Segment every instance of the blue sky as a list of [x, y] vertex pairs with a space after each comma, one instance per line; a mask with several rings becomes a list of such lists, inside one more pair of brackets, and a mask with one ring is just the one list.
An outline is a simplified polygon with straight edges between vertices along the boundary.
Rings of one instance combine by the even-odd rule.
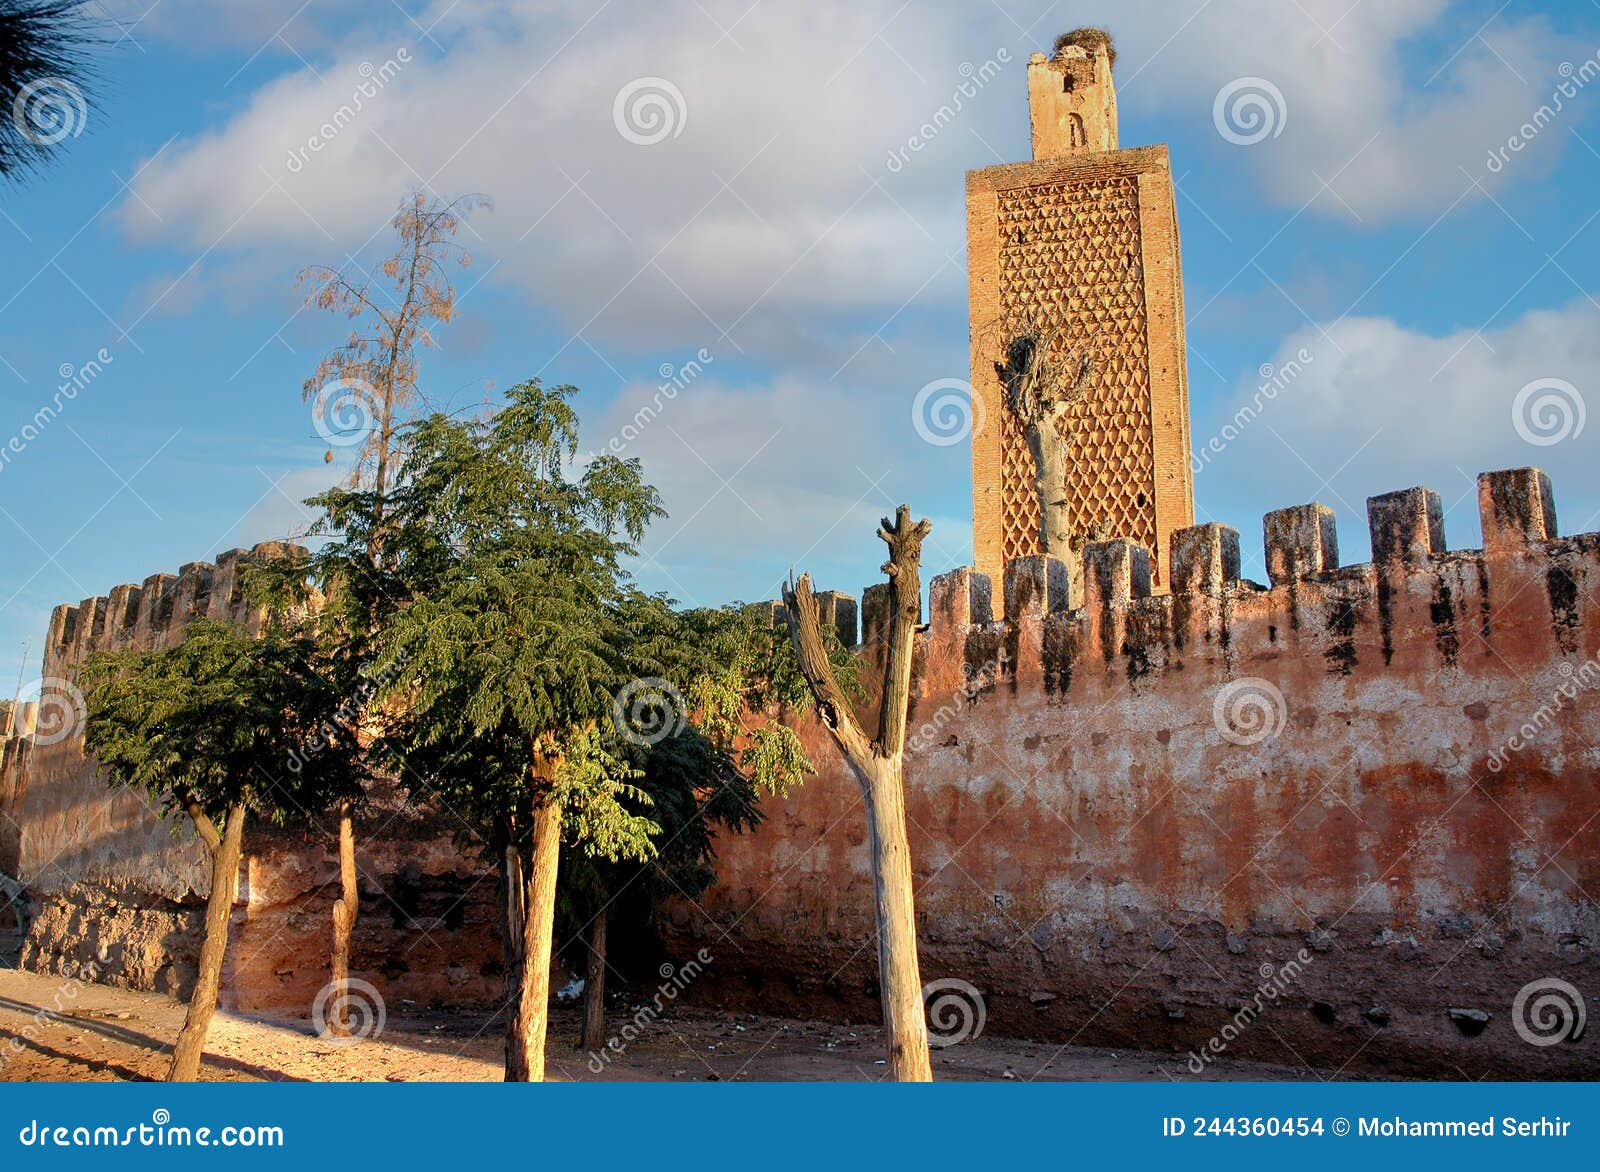
[[[1117, 37], [1122, 146], [1168, 142], [1179, 188], [1194, 442], [1220, 441], [1196, 480], [1197, 513], [1240, 529], [1248, 576], [1261, 577], [1260, 513], [1317, 498], [1338, 511], [1344, 561], [1366, 556], [1365, 496], [1420, 483], [1441, 492], [1452, 547], [1479, 542], [1472, 478], [1480, 470], [1537, 463], [1552, 474], [1563, 533], [1600, 528], [1593, 456], [1600, 423], [1579, 427], [1599, 366], [1600, 8], [1579, 4], [1394, 1], [1022, 4], [756, 0], [603, 4], [314, 0], [300, 8], [261, 0], [107, 0], [122, 39], [99, 54], [103, 85], [59, 165], [0, 194], [0, 399], [1, 671], [34, 676], [50, 608], [305, 525], [296, 503], [335, 477], [299, 387], [346, 323], [302, 305], [294, 275], [306, 264], [367, 265], [389, 245], [387, 219], [409, 190], [494, 197], [462, 236], [475, 258], [458, 282], [462, 313], [423, 364], [423, 388], [436, 405], [471, 405], [530, 375], [579, 385], [589, 444], [604, 446], [674, 372], [704, 349], [703, 368], [627, 446], [666, 493], [668, 508], [637, 570], [644, 584], [698, 604], [770, 596], [792, 564], [852, 592], [879, 576], [875, 519], [903, 499], [935, 520], [928, 574], [970, 561], [969, 447], [925, 443], [911, 417], [920, 387], [967, 374], [963, 171], [1028, 157], [1025, 60], [1072, 24], [1103, 23]], [[1272, 368], [1305, 351], [1302, 369], [1238, 435], [1220, 431]], [[102, 368], [42, 429], [27, 424], [103, 348]], [[664, 94], [663, 125], [618, 123], [618, 96]], [[1260, 97], [1264, 123], [1240, 123], [1239, 95]]]

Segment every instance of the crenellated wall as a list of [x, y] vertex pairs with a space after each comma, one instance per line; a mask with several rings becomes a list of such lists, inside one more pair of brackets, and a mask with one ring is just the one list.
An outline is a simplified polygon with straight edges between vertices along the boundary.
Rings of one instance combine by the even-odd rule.
[[[961, 978], [982, 992], [990, 1032], [1171, 1052], [1174, 1074], [1218, 1036], [1229, 1054], [1333, 1068], [1474, 1077], [1596, 1077], [1600, 1058], [1594, 1035], [1544, 1048], [1521, 1040], [1511, 1006], [1528, 982], [1552, 978], [1600, 994], [1600, 703], [1600, 534], [1558, 537], [1550, 484], [1536, 469], [1480, 477], [1483, 549], [1444, 550], [1439, 497], [1417, 488], [1369, 500], [1373, 563], [1341, 567], [1334, 514], [1317, 504], [1276, 511], [1264, 519], [1267, 586], [1239, 579], [1239, 534], [1215, 524], [1171, 535], [1171, 592], [1152, 596], [1149, 552], [1122, 540], [1089, 545], [1079, 567], [1040, 558], [1013, 559], [999, 588], [969, 568], [933, 578], [915, 662], [907, 793], [924, 979]], [[663, 924], [671, 950], [709, 948], [715, 958], [693, 995], [753, 1009], [876, 1018], [872, 893], [859, 793], [822, 728], [805, 718], [795, 723], [820, 773], [786, 799], [767, 802], [760, 830], [721, 841], [719, 881], [696, 903], [673, 906]], [[140, 802], [107, 795], [72, 741], [32, 749], [16, 809], [26, 882], [38, 903], [25, 963], [51, 968], [82, 950], [135, 941], [114, 980], [181, 989], [204, 878], [195, 848], [176, 843]], [[498, 973], [492, 883], [426, 823], [402, 819], [365, 845], [360, 968], [391, 995], [455, 1003], [492, 1000]], [[320, 983], [333, 868], [326, 836], [253, 836], [229, 991], [236, 1005], [304, 1009]], [[46, 674], [119, 639], [172, 639], [185, 616], [233, 605], [223, 561], [56, 613]], [[860, 656], [881, 668], [887, 595], [875, 585], [860, 599]], [[822, 595], [824, 618], [855, 643], [856, 599]], [[1227, 1026], [1293, 963], [1293, 974], [1242, 1031]]]
[[[258, 631], [265, 613], [245, 600], [239, 574], [246, 560], [285, 552], [282, 543], [265, 543], [165, 573], [53, 611], [44, 652], [42, 693], [30, 735], [5, 740], [0, 755], [0, 824], [17, 828], [9, 843], [0, 837], [0, 872], [15, 876], [29, 892], [22, 963], [46, 971], [77, 971], [91, 959], [107, 981], [186, 996], [195, 976], [210, 863], [185, 816], [165, 816], [140, 792], [109, 788], [84, 756], [82, 697], [72, 682], [77, 666], [96, 651], [173, 647], [196, 618], [227, 619]], [[381, 840], [361, 833], [358, 859], [364, 908], [354, 945], [353, 970], [416, 1002], [484, 1002], [500, 988], [500, 950], [494, 931], [494, 884], [451, 845], [451, 831], [425, 815], [380, 801], [371, 812], [372, 824], [385, 827]], [[314, 824], [292, 832], [250, 827], [224, 985], [224, 1006], [307, 1013], [326, 978], [330, 906], [339, 886], [333, 833]]]
[[[1484, 549], [1445, 551], [1437, 495], [1417, 488], [1368, 501], [1374, 563], [1340, 567], [1333, 513], [1315, 504], [1268, 514], [1263, 533], [1270, 586], [1240, 580], [1238, 533], [1218, 524], [1180, 530], [1171, 537], [1172, 593], [1151, 598], [1148, 552], [1122, 541], [1087, 547], [1081, 599], [1069, 597], [1072, 568], [1036, 557], [1010, 563], [997, 619], [989, 581], [968, 569], [934, 578], [916, 662], [907, 780], [924, 981], [958, 977], [983, 992], [990, 1030], [1051, 1040], [1175, 1051], [1176, 1072], [1293, 960], [1301, 972], [1226, 1052], [1293, 1064], [1438, 1074], [1596, 1077], [1600, 1054], [1593, 1036], [1547, 1048], [1524, 1043], [1513, 1026], [1512, 1002], [1527, 982], [1552, 977], [1600, 994], [1600, 700], [1600, 534], [1558, 538], [1548, 480], [1528, 468], [1481, 477]], [[720, 843], [721, 881], [693, 908], [675, 909], [674, 934], [727, 957], [711, 970], [723, 1000], [875, 1015], [872, 890], [859, 791], [820, 726], [807, 721], [801, 733], [822, 773], [780, 804], [756, 833]], [[886, 597], [874, 586], [863, 595], [863, 654], [880, 661]]]

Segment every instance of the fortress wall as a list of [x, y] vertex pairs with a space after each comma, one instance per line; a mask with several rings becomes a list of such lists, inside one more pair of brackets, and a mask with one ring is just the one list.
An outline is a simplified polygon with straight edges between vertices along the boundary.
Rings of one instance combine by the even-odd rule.
[[[1271, 585], [1240, 581], [1237, 533], [1213, 524], [1172, 535], [1173, 593], [1150, 598], [1148, 553], [1121, 541], [1087, 547], [1081, 599], [1067, 597], [1070, 569], [1034, 557], [1009, 564], [1001, 615], [991, 621], [988, 582], [968, 569], [934, 579], [917, 661], [907, 778], [924, 981], [959, 977], [982, 991], [991, 1031], [1069, 1042], [1188, 1051], [1204, 1046], [1273, 973], [1306, 950], [1293, 983], [1227, 1051], [1280, 1062], [1438, 1074], [1600, 1075], [1595, 1038], [1543, 1049], [1521, 1042], [1512, 1025], [1512, 1000], [1530, 980], [1560, 977], [1593, 997], [1600, 988], [1600, 749], [1600, 534], [1557, 538], [1548, 481], [1531, 469], [1482, 477], [1484, 550], [1445, 551], [1437, 496], [1419, 488], [1369, 501], [1374, 564], [1339, 567], [1333, 514], [1315, 504], [1267, 515], [1265, 542]], [[716, 998], [877, 1015], [872, 889], [859, 791], [821, 727], [807, 721], [801, 732], [822, 773], [780, 804], [755, 834], [721, 842], [721, 881], [694, 907], [675, 908], [673, 932], [718, 954]], [[881, 624], [870, 589], [863, 605], [866, 655]]]
[[[187, 997], [195, 977], [211, 863], [185, 815], [165, 813], [142, 792], [109, 788], [83, 753], [82, 701], [72, 682], [76, 667], [95, 651], [173, 647], [196, 618], [228, 619], [257, 631], [264, 614], [244, 600], [239, 573], [247, 559], [283, 553], [281, 543], [265, 543], [163, 573], [53, 611], [44, 652], [43, 722], [28, 736], [9, 738], [0, 750], [0, 824], [16, 828], [9, 843], [0, 837], [0, 871], [18, 878], [28, 893], [22, 964], [43, 971], [76, 971], [93, 959], [105, 981]], [[451, 845], [451, 828], [419, 813], [381, 804], [358, 833], [363, 911], [353, 943], [353, 972], [385, 987], [391, 996], [419, 1001], [483, 1003], [499, 995], [501, 976], [494, 881]], [[332, 903], [339, 889], [335, 835], [312, 828], [294, 833], [251, 827], [221, 999], [224, 1007], [307, 1013], [326, 979]]]
[[[1600, 534], [1558, 537], [1551, 490], [1542, 473], [1526, 468], [1480, 478], [1484, 549], [1445, 551], [1437, 496], [1416, 488], [1369, 501], [1374, 563], [1340, 567], [1333, 513], [1315, 504], [1269, 513], [1263, 529], [1270, 585], [1240, 580], [1237, 533], [1218, 524], [1173, 533], [1171, 593], [1152, 595], [1149, 552], [1125, 541], [1090, 544], [1077, 568], [1040, 558], [1013, 559], [1000, 585], [967, 568], [935, 578], [917, 650], [907, 779], [924, 980], [959, 977], [982, 991], [989, 1031], [1080, 1044], [1171, 1049], [1179, 1066], [1293, 962], [1293, 977], [1226, 1052], [1283, 1062], [1440, 1075], [1594, 1077], [1600, 1070], [1594, 1036], [1544, 1049], [1520, 1041], [1510, 1007], [1528, 981], [1559, 977], [1593, 996], [1600, 987], [1600, 749]], [[663, 924], [669, 951], [709, 949], [716, 959], [692, 994], [726, 1006], [877, 1019], [871, 886], [859, 792], [822, 728], [803, 718], [795, 723], [820, 773], [784, 800], [768, 800], [761, 829], [720, 842], [720, 880], [696, 903], [670, 907]], [[24, 962], [43, 969], [109, 944], [132, 956], [110, 979], [181, 990], [205, 879], [198, 857], [143, 807], [118, 807], [70, 742], [34, 749], [15, 808], [35, 911]], [[364, 833], [364, 893], [357, 968], [391, 997], [484, 1004], [497, 995], [494, 879], [448, 847], [447, 831], [417, 815]], [[235, 1005], [304, 1011], [322, 979], [334, 870], [330, 836], [252, 835], [228, 990]], [[128, 625], [93, 618], [148, 610], [93, 600], [53, 620], [49, 666], [63, 669]], [[886, 593], [876, 585], [861, 597], [825, 596], [826, 619], [859, 644], [869, 679], [882, 664]], [[220, 597], [193, 572], [170, 592], [179, 616]]]

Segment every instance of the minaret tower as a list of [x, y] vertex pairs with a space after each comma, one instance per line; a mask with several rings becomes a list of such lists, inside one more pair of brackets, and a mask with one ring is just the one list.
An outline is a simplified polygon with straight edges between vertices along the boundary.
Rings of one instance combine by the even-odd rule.
[[969, 172], [967, 186], [972, 382], [981, 426], [973, 436], [975, 560], [998, 586], [1006, 559], [1040, 553], [1038, 492], [1033, 461], [1020, 426], [1009, 415], [997, 366], [1020, 331], [1048, 338], [1062, 353], [1088, 357], [1088, 382], [1060, 425], [1068, 440], [1065, 485], [1075, 581], [1080, 573], [1075, 554], [1089, 541], [1127, 537], [1149, 548], [1155, 589], [1168, 589], [1171, 531], [1194, 524], [1179, 241], [1167, 147], [1119, 148], [1112, 39], [1098, 29], [1081, 29], [1060, 38], [1052, 55], [1035, 53], [1027, 66], [1033, 161]]

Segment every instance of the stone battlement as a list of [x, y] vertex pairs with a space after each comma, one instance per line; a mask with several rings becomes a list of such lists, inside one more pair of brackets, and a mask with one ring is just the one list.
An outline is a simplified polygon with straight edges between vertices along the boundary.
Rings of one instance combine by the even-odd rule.
[[262, 618], [261, 608], [250, 606], [243, 594], [241, 569], [249, 560], [281, 555], [301, 547], [281, 542], [263, 542], [249, 549], [233, 549], [220, 554], [215, 562], [191, 562], [180, 567], [176, 575], [157, 572], [140, 583], [114, 586], [108, 595], [57, 606], [52, 613], [46, 638], [43, 676], [59, 677], [94, 653], [135, 647], [146, 650], [173, 646], [181, 640], [183, 628], [196, 619], [225, 619], [257, 630]]
[[[1373, 562], [1341, 567], [1333, 512], [1315, 503], [1268, 513], [1262, 529], [1269, 583], [1241, 579], [1238, 532], [1212, 523], [1171, 534], [1171, 592], [1153, 591], [1150, 552], [1126, 539], [1087, 544], [1079, 566], [1040, 557], [1011, 558], [999, 590], [971, 567], [933, 577], [914, 662], [906, 780], [924, 978], [965, 979], [983, 992], [992, 1031], [1064, 1042], [1187, 1051], [1204, 1046], [1272, 967], [1306, 954], [1294, 987], [1228, 1053], [1286, 1062], [1467, 1076], [1595, 1077], [1600, 1034], [1544, 1050], [1521, 1042], [1510, 1015], [1519, 988], [1553, 976], [1587, 987], [1600, 971], [1600, 915], [1583, 892], [1600, 890], [1600, 796], [1593, 787], [1600, 718], [1600, 534], [1558, 537], [1551, 485], [1535, 468], [1481, 476], [1483, 549], [1445, 550], [1438, 496], [1419, 488], [1369, 500]], [[875, 1017], [872, 892], [856, 784], [819, 722], [802, 716], [793, 723], [819, 773], [786, 797], [769, 799], [755, 831], [718, 840], [718, 879], [697, 903], [670, 906], [660, 924], [670, 953], [732, 939], [737, 945], [705, 981], [704, 996], [774, 1012]], [[190, 977], [205, 859], [139, 796], [105, 788], [73, 738], [18, 755], [0, 799], [21, 835], [6, 853], [34, 903], [23, 963], [46, 971], [109, 948], [122, 958], [105, 980], [181, 991]], [[473, 903], [484, 864], [457, 854], [429, 822], [386, 821], [362, 840], [365, 898], [439, 908], [439, 915], [362, 917], [356, 970], [391, 994], [452, 1004], [491, 1001], [498, 986], [492, 895]], [[325, 981], [325, 956], [298, 925], [325, 924], [337, 872], [329, 840], [251, 832], [237, 965], [227, 980], [228, 1005], [302, 1011]], [[54, 613], [46, 671], [66, 672], [92, 650], [169, 644], [199, 615], [255, 621], [239, 599], [237, 551]], [[881, 664], [887, 599], [881, 583], [860, 596], [820, 593], [822, 616], [864, 659], [869, 693]], [[418, 941], [474, 960], [400, 963]]]
[[[1435, 589], [1429, 615], [1441, 630], [1434, 646], [1454, 666], [1463, 640], [1458, 625], [1491, 634], [1488, 566], [1514, 563], [1517, 578], [1540, 576], [1553, 609], [1550, 648], [1566, 655], [1578, 650], [1572, 632], [1579, 578], [1600, 550], [1600, 533], [1558, 538], [1551, 482], [1539, 469], [1525, 468], [1480, 474], [1479, 499], [1484, 548], [1446, 550], [1439, 494], [1420, 486], [1368, 498], [1368, 519], [1373, 562], [1340, 566], [1335, 513], [1316, 503], [1275, 510], [1263, 518], [1263, 544], [1270, 586], [1240, 578], [1239, 531], [1216, 522], [1175, 530], [1170, 538], [1171, 594], [1153, 594], [1150, 550], [1128, 539], [1088, 543], [1078, 564], [1041, 556], [1015, 558], [1006, 564], [998, 614], [990, 578], [967, 566], [931, 579], [928, 622], [918, 631], [920, 652], [988, 627], [1005, 628], [1076, 627], [1104, 658], [1135, 656], [1134, 678], [1148, 673], [1150, 643], [1161, 642], [1174, 655], [1197, 644], [1234, 656], [1240, 653], [1231, 625], [1257, 616], [1281, 621], [1283, 638], [1330, 636], [1329, 670], [1348, 675], [1357, 663], [1348, 647], [1357, 620], [1369, 617], [1381, 625], [1383, 662], [1417, 659], [1417, 649], [1394, 646], [1394, 606], [1418, 582]], [[880, 643], [888, 622], [888, 587], [880, 582], [862, 592], [858, 633], [856, 598], [832, 590], [817, 594], [824, 621], [833, 625], [846, 646], [860, 646], [868, 654]], [[1271, 621], [1265, 633], [1267, 644], [1279, 643], [1279, 624]], [[1482, 613], [1468, 615], [1464, 605], [1475, 595]], [[781, 620], [783, 605], [763, 603]]]

